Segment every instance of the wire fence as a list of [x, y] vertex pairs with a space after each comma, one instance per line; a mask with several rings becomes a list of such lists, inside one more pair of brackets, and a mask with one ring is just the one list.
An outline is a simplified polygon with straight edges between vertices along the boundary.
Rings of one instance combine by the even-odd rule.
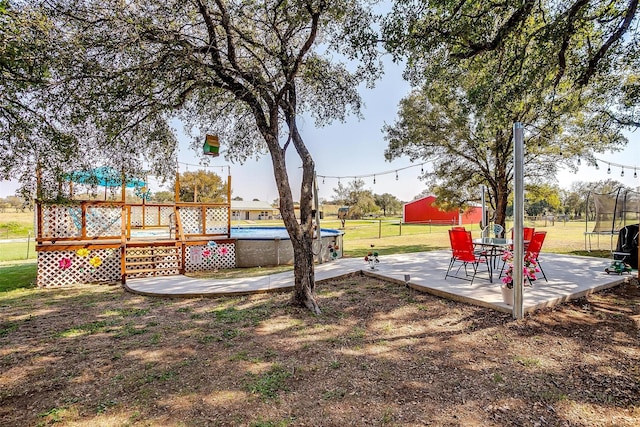
[[[408, 245], [414, 235], [417, 239], [421, 235], [432, 235], [434, 240], [444, 247], [448, 244], [448, 231], [454, 224], [435, 221], [430, 221], [414, 224], [403, 223], [400, 219], [347, 220], [342, 228], [342, 221], [329, 219], [321, 222], [321, 227], [339, 229], [345, 232], [345, 244], [355, 241], [374, 241], [389, 238], [406, 238]], [[570, 222], [561, 219], [550, 217], [525, 218], [525, 225], [555, 231], [547, 237], [553, 240], [554, 234], [558, 234], [557, 238], [562, 241], [563, 246], [579, 249], [584, 246], [584, 227], [583, 222], [574, 221]], [[37, 259], [36, 243], [32, 232], [22, 236], [11, 233], [6, 229], [0, 229], [0, 262], [5, 261]], [[480, 224], [465, 224], [466, 228], [476, 234], [480, 232]], [[508, 231], [512, 225], [508, 220], [506, 228]]]
[[28, 260], [37, 258], [36, 243], [33, 235], [30, 233], [23, 237], [9, 236], [12, 238], [5, 238], [7, 235], [0, 230], [0, 255], [0, 262], [5, 261]]

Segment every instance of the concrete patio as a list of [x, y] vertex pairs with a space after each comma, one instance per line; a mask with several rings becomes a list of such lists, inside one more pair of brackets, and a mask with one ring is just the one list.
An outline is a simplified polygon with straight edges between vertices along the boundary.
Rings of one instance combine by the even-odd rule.
[[[316, 266], [316, 278], [318, 282], [356, 272], [360, 272], [404, 285], [406, 275], [410, 275], [409, 286], [416, 290], [445, 298], [494, 309], [503, 312], [512, 312], [512, 307], [503, 303], [499, 281], [495, 272], [493, 283], [489, 282], [487, 273], [480, 270], [473, 283], [453, 277], [444, 278], [450, 259], [450, 251], [426, 252], [380, 256], [380, 263], [372, 271], [362, 258], [344, 258]], [[539, 259], [549, 281], [541, 279], [534, 282], [534, 286], [524, 288], [524, 313], [551, 306], [620, 284], [627, 278], [637, 276], [637, 271], [622, 275], [608, 275], [604, 270], [610, 263], [609, 259], [543, 253]], [[192, 278], [185, 276], [162, 276], [128, 280], [124, 288], [132, 292], [145, 295], [169, 297], [208, 297], [266, 292], [291, 289], [293, 285], [293, 271], [266, 276], [217, 280]]]

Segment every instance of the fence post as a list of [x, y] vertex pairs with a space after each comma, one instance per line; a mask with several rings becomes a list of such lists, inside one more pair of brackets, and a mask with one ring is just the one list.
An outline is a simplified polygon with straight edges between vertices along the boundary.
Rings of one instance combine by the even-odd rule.
[[399, 236], [402, 236], [402, 220], [399, 220]]
[[30, 240], [31, 234], [30, 236], [30, 231], [28, 232], [27, 247], [26, 257], [25, 259], [29, 260], [29, 252], [30, 244]]
[[382, 221], [380, 218], [379, 223], [379, 233], [378, 238], [381, 238], [381, 233]]

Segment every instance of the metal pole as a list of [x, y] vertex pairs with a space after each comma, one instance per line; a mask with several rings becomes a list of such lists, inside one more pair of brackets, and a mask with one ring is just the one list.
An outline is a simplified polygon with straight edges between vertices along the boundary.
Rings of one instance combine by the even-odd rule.
[[319, 244], [319, 248], [317, 258], [318, 265], [323, 263], [323, 251], [324, 247], [321, 235], [320, 218], [319, 203], [318, 190], [317, 175], [314, 169], [314, 177], [313, 182], [314, 196], [315, 212], [316, 234]]
[[487, 237], [485, 228], [487, 227], [486, 220], [487, 216], [486, 211], [485, 187], [486, 186], [482, 185], [481, 185], [482, 194], [481, 195], [482, 214], [481, 223], [481, 231], [482, 229], [481, 237]]
[[524, 175], [523, 171], [524, 165], [523, 128], [522, 123], [516, 122], [513, 127], [514, 135], [514, 226], [513, 230], [514, 248], [513, 260], [514, 264], [513, 277], [514, 289], [513, 316], [516, 320], [523, 318], [523, 267], [524, 261], [523, 234], [524, 212]]

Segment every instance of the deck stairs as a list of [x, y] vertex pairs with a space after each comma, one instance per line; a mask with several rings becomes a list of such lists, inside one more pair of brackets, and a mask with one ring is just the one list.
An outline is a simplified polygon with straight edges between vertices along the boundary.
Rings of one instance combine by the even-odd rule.
[[134, 278], [177, 275], [181, 273], [183, 269], [182, 262], [181, 246], [173, 243], [162, 246], [148, 246], [141, 244], [127, 245], [124, 249], [124, 280]]

